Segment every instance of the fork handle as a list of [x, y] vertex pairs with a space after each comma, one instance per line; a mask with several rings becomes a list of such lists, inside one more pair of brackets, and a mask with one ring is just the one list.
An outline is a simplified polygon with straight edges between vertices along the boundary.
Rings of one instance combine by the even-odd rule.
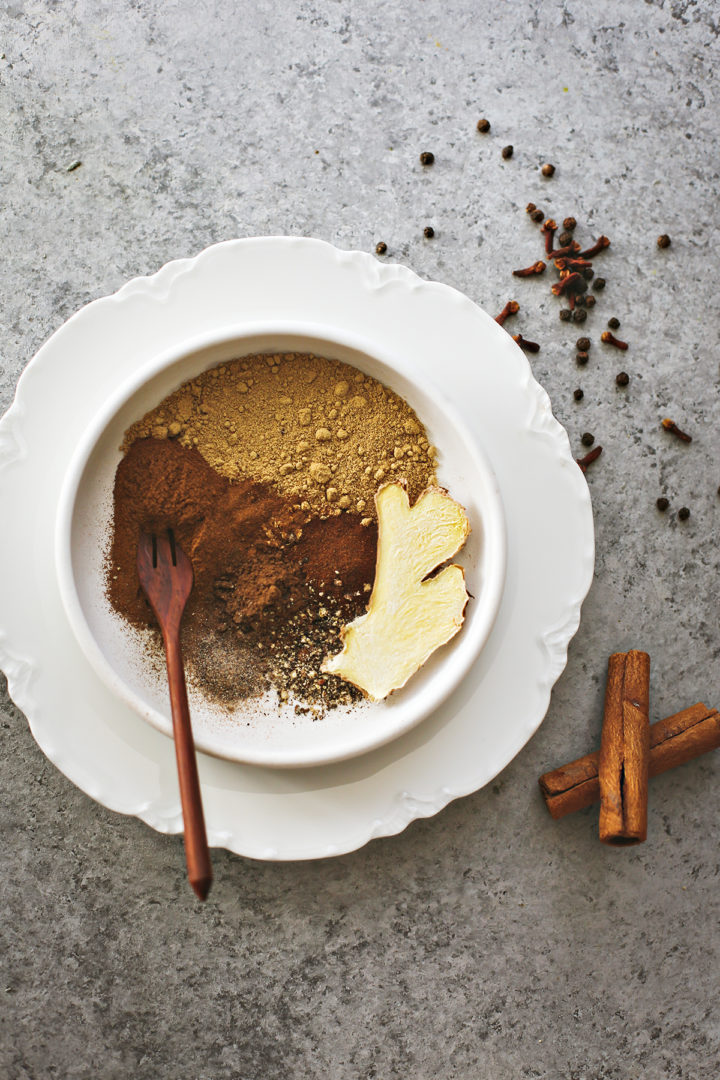
[[207, 840], [194, 744], [190, 719], [183, 663], [178, 632], [166, 635], [165, 647], [174, 738], [184, 829], [185, 850], [188, 876], [191, 886], [202, 901], [207, 897], [213, 877]]

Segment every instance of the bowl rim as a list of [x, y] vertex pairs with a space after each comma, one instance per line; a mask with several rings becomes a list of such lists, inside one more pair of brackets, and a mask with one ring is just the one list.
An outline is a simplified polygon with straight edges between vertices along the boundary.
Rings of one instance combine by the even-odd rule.
[[411, 362], [369, 338], [330, 323], [268, 317], [251, 323], [226, 323], [157, 353], [152, 359], [119, 385], [104, 403], [78, 442], [62, 483], [57, 510], [54, 543], [56, 570], [62, 603], [76, 639], [95, 672], [116, 696], [163, 734], [172, 738], [172, 728], [167, 716], [142, 702], [110, 663], [91, 630], [76, 588], [72, 554], [72, 533], [75, 506], [84, 472], [95, 448], [112, 419], [147, 382], [185, 358], [227, 343], [265, 336], [293, 336], [350, 349], [371, 358], [417, 387], [422, 395], [434, 401], [457, 433], [473, 460], [473, 468], [483, 474], [490, 501], [482, 506], [483, 544], [491, 548], [490, 572], [483, 582], [483, 612], [474, 628], [473, 645], [451, 679], [443, 678], [445, 667], [441, 668], [425, 692], [423, 706], [401, 720], [397, 715], [386, 732], [369, 739], [350, 739], [342, 749], [322, 753], [319, 746], [304, 750], [254, 746], [235, 753], [212, 745], [201, 731], [195, 735], [196, 750], [230, 761], [269, 768], [301, 768], [328, 764], [365, 754], [402, 736], [431, 714], [460, 685], [487, 642], [499, 610], [506, 578], [507, 552], [506, 523], [500, 490], [493, 470], [482, 447], [442, 388], [413, 369]]

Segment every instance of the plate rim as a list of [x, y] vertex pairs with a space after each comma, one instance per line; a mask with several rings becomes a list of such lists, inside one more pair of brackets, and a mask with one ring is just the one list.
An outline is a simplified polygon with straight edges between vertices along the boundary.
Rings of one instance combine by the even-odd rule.
[[[408, 268], [396, 264], [380, 265], [369, 253], [337, 249], [326, 242], [307, 238], [278, 236], [230, 240], [206, 248], [193, 258], [170, 261], [153, 275], [133, 278], [116, 292], [85, 305], [51, 335], [19, 377], [13, 402], [0, 422], [0, 487], [4, 486], [13, 469], [29, 455], [21, 430], [30, 383], [52, 353], [89, 313], [102, 313], [103, 307], [134, 298], [166, 302], [176, 282], [230, 248], [248, 252], [253, 247], [282, 248], [319, 253], [344, 269], [353, 263], [370, 290], [398, 284], [410, 292], [426, 291], [472, 310], [489, 332], [491, 325], [504, 339], [495, 338], [525, 395], [530, 409], [526, 421], [528, 433], [551, 441], [558, 463], [568, 470], [572, 461], [567, 433], [552, 414], [548, 395], [533, 377], [526, 357], [498, 325], [465, 295], [445, 283], [425, 281]], [[580, 471], [572, 464], [577, 476], [570, 482], [586, 527], [583, 549], [578, 556], [579, 581], [572, 597], [564, 600], [562, 616], [538, 636], [546, 660], [543, 677], [535, 687], [537, 706], [535, 719], [518, 726], [517, 735], [502, 763], [481, 779], [453, 785], [436, 783], [429, 794], [395, 791], [385, 817], [366, 823], [339, 843], [314, 843], [291, 852], [249, 844], [247, 836], [217, 828], [212, 843], [254, 858], [288, 860], [323, 857], [357, 849], [373, 837], [398, 833], [414, 818], [433, 815], [454, 799], [479, 789], [505, 768], [542, 723], [554, 683], [566, 665], [568, 644], [579, 624], [581, 606], [592, 583], [594, 563], [594, 534], [589, 491]], [[33, 734], [41, 749], [76, 785], [105, 806], [134, 814], [155, 828], [171, 833], [182, 830], [178, 814], [144, 799], [129, 808], [125, 801], [102, 794], [93, 775], [85, 775], [76, 763], [69, 762], [43, 726], [46, 719], [42, 706], [35, 707], [33, 687], [39, 680], [38, 664], [18, 654], [4, 629], [0, 627], [0, 662], [6, 674], [12, 698], [26, 715]]]

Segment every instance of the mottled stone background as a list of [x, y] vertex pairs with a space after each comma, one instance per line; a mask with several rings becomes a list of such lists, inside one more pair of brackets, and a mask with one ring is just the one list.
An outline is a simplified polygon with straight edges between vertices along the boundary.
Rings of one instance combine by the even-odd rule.
[[[638, 849], [606, 850], [597, 840], [596, 812], [552, 823], [537, 794], [536, 775], [598, 742], [606, 657], [632, 645], [651, 652], [654, 719], [700, 699], [718, 706], [719, 437], [718, 366], [718, 3], [442, 0], [231, 3], [227, 0], [10, 0], [0, 12], [1, 337], [0, 406], [9, 406], [17, 376], [42, 342], [80, 305], [217, 240], [266, 233], [306, 234], [367, 251], [384, 238], [391, 258], [460, 289], [494, 313], [511, 294], [523, 305], [514, 327], [543, 344], [532, 365], [579, 452], [582, 431], [595, 432], [605, 451], [589, 475], [597, 524], [598, 574], [541, 731], [494, 784], [397, 836], [340, 859], [304, 865], [263, 865], [216, 853], [216, 885], [206, 907], [196, 906], [184, 882], [182, 843], [107, 811], [76, 790], [41, 754], [5, 691], [2, 698], [2, 950], [0, 1074], [3, 1078], [261, 1080], [290, 1077], [450, 1080], [713, 1078], [720, 1074], [718, 1010], [720, 757], [709, 756], [652, 782], [649, 841]], [[539, 241], [523, 211], [530, 198], [560, 218], [574, 212], [587, 236], [608, 233], [613, 246], [602, 262], [609, 283], [586, 327], [596, 336], [613, 313], [633, 347], [623, 358], [595, 344], [587, 369], [574, 366], [575, 330], [560, 322], [546, 282], [514, 282], [508, 272], [539, 257]], [[666, 414], [695, 434], [691, 447], [678, 443], [657, 426]], [[437, 154], [434, 168], [423, 171], [417, 157], [426, 148]], [[620, 366], [632, 376], [627, 392], [614, 387]], [[551, 182], [537, 173], [543, 160], [558, 166]], [[673, 506], [664, 518], [654, 507], [662, 491]], [[658, 252], [654, 238], [667, 230], [673, 247]], [[483, 114], [493, 122], [488, 137], [474, 129]], [[685, 524], [675, 514], [682, 504], [693, 512]]]

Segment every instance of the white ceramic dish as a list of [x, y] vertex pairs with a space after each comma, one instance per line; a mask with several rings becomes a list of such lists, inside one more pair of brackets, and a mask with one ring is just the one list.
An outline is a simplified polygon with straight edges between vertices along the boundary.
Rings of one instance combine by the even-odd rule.
[[147, 660], [146, 636], [130, 629], [113, 610], [106, 596], [104, 563], [111, 532], [113, 483], [125, 430], [171, 392], [209, 368], [238, 357], [267, 352], [308, 352], [349, 363], [389, 386], [407, 400], [425, 424], [431, 442], [440, 448], [439, 479], [466, 508], [473, 532], [455, 560], [464, 567], [470, 599], [461, 631], [445, 646], [437, 651], [407, 685], [382, 702], [332, 709], [322, 720], [296, 714], [293, 701], [280, 706], [273, 692], [240, 704], [231, 714], [209, 701], [190, 683], [189, 692], [196, 748], [231, 760], [273, 767], [311, 766], [351, 757], [395, 739], [428, 715], [454, 690], [476, 659], [489, 634], [500, 603], [505, 571], [505, 535], [502, 508], [497, 485], [487, 460], [456, 411], [421, 370], [413, 369], [409, 358], [388, 353], [336, 328], [279, 324], [254, 327], [223, 328], [160, 355], [110, 397], [85, 434], [70, 465], [58, 506], [56, 554], [59, 584], [67, 615], [85, 655], [110, 689], [159, 730], [172, 736], [166, 683], [161, 668]]
[[[460, 292], [359, 252], [344, 252], [322, 242], [294, 236], [231, 241], [211, 247], [194, 258], [170, 263], [152, 277], [137, 279], [79, 311], [49, 339], [22, 375], [13, 405], [0, 423], [0, 658], [12, 697], [25, 714], [42, 752], [78, 787], [111, 810], [134, 815], [162, 832], [182, 831], [173, 744], [110, 691], [80, 649], [62, 603], [55, 565], [54, 540], [60, 491], [77, 444], [110, 396], [162, 352], [223, 326], [279, 319], [336, 325], [386, 350], [413, 357], [413, 364], [441, 387], [469, 428], [480, 436], [501, 491], [507, 531], [507, 569], [500, 609], [484, 649], [458, 688], [431, 716], [399, 738], [367, 754], [318, 768], [282, 770], [243, 765], [202, 754], [198, 755], [209, 843], [258, 859], [310, 859], [352, 851], [374, 837], [388, 836], [488, 783], [521, 750], [544, 718], [553, 684], [562, 671], [593, 572], [594, 542], [589, 489], [572, 456], [566, 433], [553, 417], [548, 397], [533, 378], [527, 359], [504, 330]], [[492, 821], [478, 824], [491, 837]]]

